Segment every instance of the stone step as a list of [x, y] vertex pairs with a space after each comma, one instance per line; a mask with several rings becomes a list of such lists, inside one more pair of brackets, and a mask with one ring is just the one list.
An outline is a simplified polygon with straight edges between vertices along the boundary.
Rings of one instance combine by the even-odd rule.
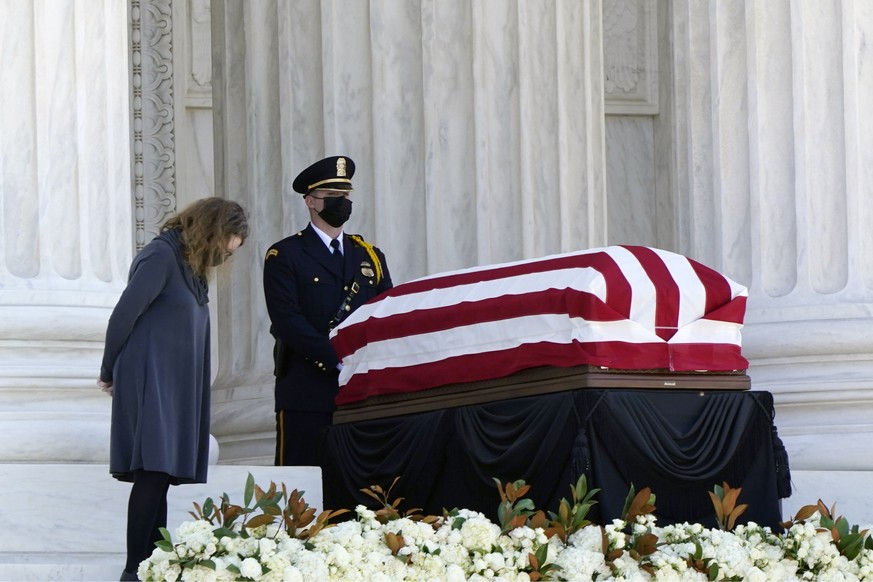
[[[110, 476], [106, 464], [5, 464], [0, 471], [0, 503], [4, 524], [0, 531], [0, 581], [49, 580], [117, 580], [124, 566], [126, 515], [130, 484], [117, 481]], [[289, 467], [214, 465], [209, 468], [209, 483], [171, 487], [168, 497], [168, 528], [172, 533], [181, 522], [191, 518], [187, 513], [193, 509], [193, 502], [202, 503], [208, 496], [216, 500], [225, 492], [233, 502], [242, 503], [247, 474], [251, 473], [259, 486], [266, 488], [271, 481], [304, 491], [306, 501], [319, 512], [322, 508], [321, 473], [319, 467]]]

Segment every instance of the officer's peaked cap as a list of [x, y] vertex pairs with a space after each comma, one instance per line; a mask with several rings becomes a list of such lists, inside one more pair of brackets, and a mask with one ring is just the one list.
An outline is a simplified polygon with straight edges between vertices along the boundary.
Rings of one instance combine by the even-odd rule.
[[352, 159], [346, 156], [331, 156], [314, 163], [298, 174], [292, 185], [294, 191], [305, 195], [316, 189], [353, 190], [351, 179], [355, 171], [355, 165]]

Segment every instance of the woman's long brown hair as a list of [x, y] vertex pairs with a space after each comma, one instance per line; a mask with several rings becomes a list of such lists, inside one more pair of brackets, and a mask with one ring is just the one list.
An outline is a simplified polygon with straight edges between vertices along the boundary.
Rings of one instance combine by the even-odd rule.
[[216, 197], [209, 197], [195, 201], [163, 224], [161, 231], [179, 228], [184, 246], [184, 256], [195, 275], [205, 277], [208, 268], [216, 264], [216, 258], [223, 258], [230, 240], [234, 236], [239, 236], [244, 242], [248, 235], [248, 225], [245, 211], [237, 202]]

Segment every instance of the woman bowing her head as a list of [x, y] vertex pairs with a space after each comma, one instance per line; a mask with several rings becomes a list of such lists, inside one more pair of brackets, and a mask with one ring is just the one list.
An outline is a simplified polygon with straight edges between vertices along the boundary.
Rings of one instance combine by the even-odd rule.
[[210, 434], [210, 328], [207, 279], [208, 270], [226, 261], [248, 236], [248, 223], [243, 207], [233, 201], [212, 197], [198, 200], [165, 222], [160, 233], [136, 255], [129, 270], [128, 283], [109, 319], [98, 385], [113, 398], [110, 440], [110, 472], [116, 479], [133, 483], [129, 500], [127, 530], [127, 561], [121, 579], [136, 580], [139, 563], [151, 555], [155, 542], [162, 539], [159, 529], [166, 526], [168, 489], [171, 484], [206, 483]]

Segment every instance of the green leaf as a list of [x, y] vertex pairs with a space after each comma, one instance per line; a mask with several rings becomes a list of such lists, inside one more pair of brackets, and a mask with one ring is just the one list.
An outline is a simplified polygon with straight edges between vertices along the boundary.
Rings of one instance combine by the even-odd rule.
[[840, 553], [848, 559], [853, 561], [859, 555], [863, 545], [863, 538], [858, 534], [850, 534], [844, 538], [842, 536], [837, 547], [840, 549]]
[[240, 536], [238, 533], [228, 528], [224, 527], [220, 527], [213, 530], [214, 536], [219, 539], [223, 537], [235, 538]]
[[547, 558], [548, 554], [548, 544], [543, 544], [536, 550], [535, 555], [540, 565], [544, 564]]
[[200, 561], [200, 565], [201, 565], [208, 568], [212, 570], [216, 570], [216, 564], [211, 560], [208, 559]]
[[248, 473], [244, 494], [244, 505], [248, 508], [250, 504], [254, 495], [255, 484], [254, 479], [251, 473]]
[[211, 497], [210, 497], [205, 500], [203, 506], [203, 510], [202, 512], [204, 516], [211, 516], [214, 508], [214, 503]]
[[708, 569], [708, 579], [712, 581], [717, 580], [719, 571], [718, 564], [717, 562], [713, 562]]
[[155, 542], [155, 546], [163, 551], [168, 552], [172, 552], [174, 548], [173, 549], [173, 544], [168, 541], [161, 541]]
[[452, 526], [452, 530], [460, 530], [466, 520], [466, 518], [456, 518], [453, 522]]
[[162, 527], [158, 529], [160, 533], [162, 537], [162, 538], [168, 542], [172, 542], [172, 538], [170, 532], [164, 527]]

